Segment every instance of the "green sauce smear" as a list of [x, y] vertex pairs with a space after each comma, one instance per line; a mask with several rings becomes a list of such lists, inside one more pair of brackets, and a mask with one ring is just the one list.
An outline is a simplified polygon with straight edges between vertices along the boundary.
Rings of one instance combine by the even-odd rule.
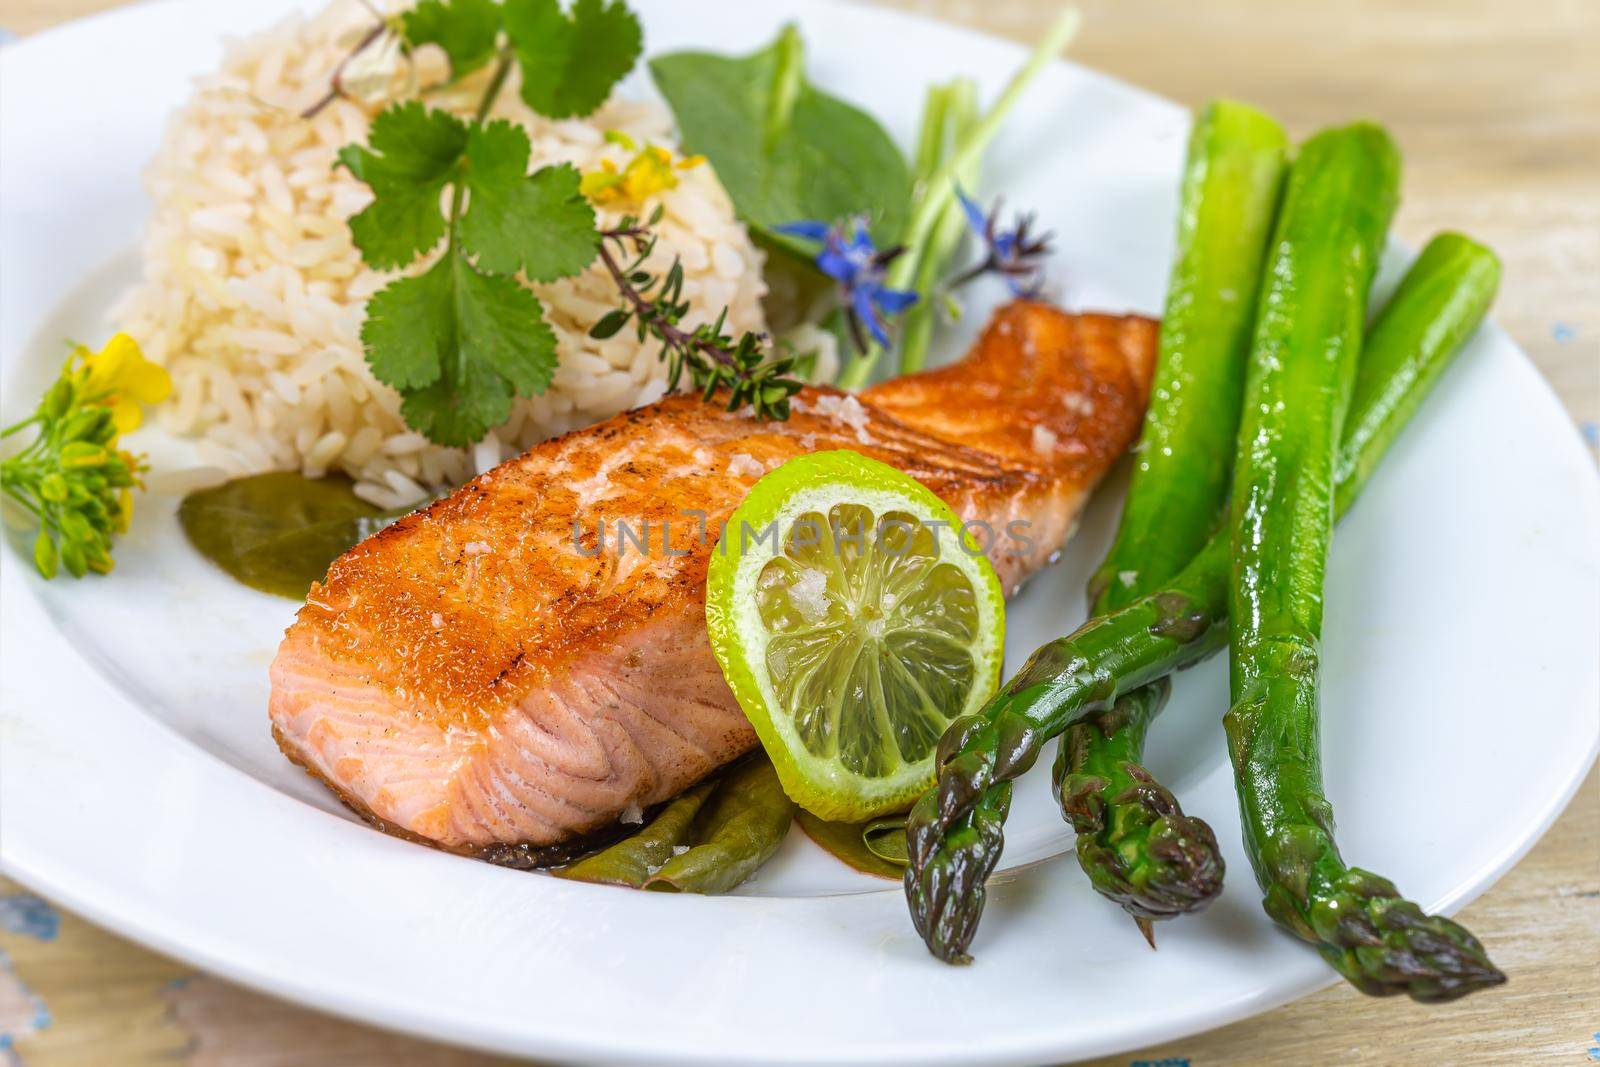
[[303, 601], [312, 583], [323, 579], [334, 559], [409, 510], [385, 511], [355, 496], [351, 480], [336, 474], [313, 480], [295, 472], [274, 472], [237, 479], [189, 494], [179, 507], [178, 518], [189, 541], [202, 555], [240, 582], [258, 591]]
[[822, 820], [802, 809], [796, 812], [796, 820], [805, 832], [815, 843], [850, 867], [862, 873], [897, 881], [901, 880], [907, 861], [905, 838], [905, 815], [891, 815], [858, 822], [835, 822]]

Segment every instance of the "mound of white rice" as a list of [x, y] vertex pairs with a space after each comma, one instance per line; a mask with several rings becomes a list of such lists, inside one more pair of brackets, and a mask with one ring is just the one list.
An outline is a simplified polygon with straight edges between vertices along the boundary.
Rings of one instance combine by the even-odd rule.
[[[616, 304], [616, 290], [598, 262], [577, 278], [535, 287], [558, 338], [559, 366], [546, 394], [517, 401], [509, 421], [471, 450], [441, 448], [405, 428], [396, 393], [372, 378], [358, 340], [366, 300], [392, 277], [363, 266], [345, 221], [369, 201], [366, 188], [333, 163], [340, 146], [365, 140], [368, 122], [387, 100], [444, 79], [444, 58], [425, 49], [410, 63], [391, 48], [370, 48], [345, 75], [362, 100], [339, 99], [308, 121], [299, 114], [327, 91], [333, 71], [374, 22], [360, 2], [341, 0], [312, 20], [295, 19], [232, 45], [220, 73], [201, 80], [192, 99], [173, 119], [146, 179], [155, 207], [143, 250], [143, 280], [121, 309], [120, 325], [172, 372], [176, 392], [164, 411], [170, 429], [197, 437], [203, 463], [230, 475], [293, 468], [315, 477], [337, 469], [355, 478], [360, 495], [385, 507], [408, 505], [547, 438], [658, 398], [666, 385], [656, 343], [639, 343], [630, 329], [602, 342], [587, 337], [589, 327]], [[730, 332], [763, 329], [761, 259], [708, 166], [681, 172], [681, 184], [658, 198], [665, 209], [653, 265], [663, 271], [675, 255], [682, 257], [691, 326], [728, 306]], [[493, 114], [525, 125], [533, 144], [533, 166], [566, 161], [588, 172], [607, 157], [623, 166], [633, 153], [605, 141], [604, 130], [620, 130], [639, 142], [674, 147], [670, 115], [660, 104], [613, 99], [587, 120], [550, 121], [523, 106], [513, 81], [501, 94]], [[428, 101], [470, 115], [482, 89], [471, 84]]]

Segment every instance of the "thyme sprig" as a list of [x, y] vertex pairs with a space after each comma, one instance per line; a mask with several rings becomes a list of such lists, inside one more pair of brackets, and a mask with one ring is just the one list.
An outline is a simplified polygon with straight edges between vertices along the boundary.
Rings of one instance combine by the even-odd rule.
[[726, 389], [726, 410], [733, 411], [749, 406], [756, 419], [782, 421], [790, 415], [789, 399], [803, 387], [791, 374], [796, 360], [787, 356], [775, 358], [767, 335], [747, 330], [736, 339], [725, 331], [728, 309], [724, 308], [715, 321], [687, 331], [681, 324], [691, 309], [682, 294], [684, 275], [681, 259], [676, 256], [666, 272], [659, 275], [645, 268], [658, 242], [651, 229], [662, 217], [659, 205], [646, 222], [628, 215], [614, 228], [602, 231], [599, 257], [618, 288], [622, 306], [602, 317], [589, 332], [591, 337], [601, 340], [613, 337], [632, 322], [640, 342], [651, 336], [662, 343], [661, 358], [668, 364], [667, 391], [676, 391], [685, 376], [707, 402]]

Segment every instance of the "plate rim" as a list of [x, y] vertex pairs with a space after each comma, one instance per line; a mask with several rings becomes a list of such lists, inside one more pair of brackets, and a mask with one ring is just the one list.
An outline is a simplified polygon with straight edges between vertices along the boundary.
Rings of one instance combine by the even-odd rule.
[[[175, 933], [188, 925], [115, 908], [109, 889], [99, 896], [56, 857], [17, 851], [9, 834], [0, 843], [0, 870], [89, 920], [219, 976], [315, 1010], [437, 1041], [442, 1040], [495, 1052], [529, 1055], [528, 1029], [519, 1040], [490, 1026], [468, 1033], [449, 1025], [446, 1012], [432, 1025], [402, 1017], [380, 998], [363, 999], [333, 982], [318, 985], [319, 975], [288, 982], [259, 960], [257, 966], [199, 948]], [[1275, 992], [1168, 1022], [1141, 1025], [1138, 1036], [1110, 1034], [1100, 1045], [1072, 1053], [1088, 1057], [1170, 1040], [1269, 1010], [1338, 981], [1330, 972], [1318, 971], [1308, 980], [1292, 982]], [[1477, 897], [1526, 855], [1562, 813], [1584, 781], [1600, 747], [1599, 734], [1569, 781], [1551, 796], [1536, 823], [1439, 905], [1450, 914]], [[616, 1033], [591, 1041], [569, 1041], [556, 1028], [538, 1034], [539, 1053], [595, 1062], [614, 1061], [620, 1054], [634, 1061], [669, 1064], [740, 1061], [736, 1050], [673, 1050], [644, 1045], [619, 1049]], [[181, 9], [201, 0], [146, 0], [53, 27], [0, 49], [0, 63], [9, 66], [14, 52], [52, 45], [91, 24], [150, 18], [165, 9]], [[1044, 1036], [975, 1051], [918, 1047], [897, 1059], [922, 1063], [965, 1063], [975, 1058], [1014, 1063], [1055, 1054], [1061, 1042], [1049, 1040], [1050, 1031], [1031, 1031]], [[8, 632], [21, 621], [19, 614], [45, 622], [50, 612], [37, 596], [21, 559], [8, 550], [0, 553], [0, 588], [5, 591], [3, 615]], [[832, 0], [780, 0], [763, 4], [775, 12], [817, 7], [915, 23], [989, 41], [1021, 55], [1023, 50], [1013, 42], [962, 26], [896, 10], [859, 8]], [[1564, 458], [1588, 459], [1575, 426], [1550, 383], [1514, 339], [1490, 321], [1484, 327], [1500, 346], [1516, 354], [1518, 376], [1534, 378], [1543, 402], [1563, 415], [1571, 445]], [[255, 780], [177, 732], [171, 725], [141, 713], [139, 726], [160, 729], [184, 759], [197, 752], [219, 772], [239, 777], [277, 801], [304, 808], [300, 803]], [[1177, 107], [1151, 91], [1068, 60], [1058, 60], [1078, 73], [1114, 84], [1120, 90]], [[1578, 506], [1592, 528], [1600, 532], [1600, 480], [1590, 478]], [[91, 682], [137, 710], [136, 702], [110, 679], [95, 671]], [[769, 1062], [813, 1062], [816, 1054], [789, 1056], [777, 1049]], [[762, 907], [783, 907], [794, 902], [770, 897]], [[335, 817], [332, 822], [365, 834], [365, 828]], [[879, 1048], [860, 1062], [885, 1062]], [[65, 644], [64, 635], [47, 623], [51, 637]], [[828, 1062], [854, 1062], [848, 1053]], [[10, 709], [0, 709], [0, 719], [10, 720]], [[309, 808], [313, 818], [328, 814]]]

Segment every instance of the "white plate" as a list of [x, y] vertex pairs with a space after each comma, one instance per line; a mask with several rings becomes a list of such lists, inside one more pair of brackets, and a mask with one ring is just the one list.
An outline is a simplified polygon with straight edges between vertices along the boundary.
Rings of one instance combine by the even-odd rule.
[[[429, 1036], [513, 1053], [604, 1062], [1030, 1063], [1107, 1053], [1226, 1023], [1306, 993], [1332, 979], [1318, 957], [1264, 919], [1243, 853], [1218, 721], [1226, 696], [1221, 662], [1186, 673], [1152, 741], [1151, 766], [1218, 829], [1231, 868], [1227, 892], [1205, 915], [1162, 926], [1158, 954], [1078, 874], [1041, 771], [1024, 780], [972, 968], [936, 964], [911, 930], [899, 888], [850, 873], [794, 834], [778, 861], [737, 898], [668, 897], [564, 882], [447, 856], [367, 830], [278, 755], [265, 728], [266, 667], [293, 606], [237, 587], [185, 549], [167, 501], [145, 500], [110, 579], [42, 584], [12, 544], [0, 566], [4, 639], [2, 845], [5, 870], [99, 922], [202, 967], [318, 1008]], [[1426, 908], [1453, 912], [1507, 870], [1558, 814], [1596, 750], [1600, 492], [1569, 421], [1516, 345], [1490, 326], [1473, 341], [1339, 532], [1330, 580], [1325, 738], [1328, 785], [1349, 859], [1389, 875]], [[215, 67], [221, 35], [264, 26], [293, 0], [193, 1], [135, 7], [44, 35], [0, 52], [3, 249], [0, 330], [9, 417], [28, 406], [59, 357], [61, 337], [101, 338], [110, 299], [131, 280], [145, 203], [136, 178], [192, 74]], [[1047, 72], [991, 153], [986, 187], [1038, 212], [1060, 243], [1054, 269], [1074, 306], [1158, 311], [1168, 267], [1186, 114], [1140, 91], [1063, 63]], [[907, 144], [924, 84], [967, 71], [992, 95], [1022, 57], [1017, 47], [879, 10], [805, 3], [645, 0], [650, 48], [752, 49], [791, 15], [803, 26], [817, 82], [870, 107]], [[1082, 585], [1115, 513], [1115, 490], [1098, 501], [1065, 563], [1036, 581], [1012, 608], [1010, 664], [1083, 617]]]

